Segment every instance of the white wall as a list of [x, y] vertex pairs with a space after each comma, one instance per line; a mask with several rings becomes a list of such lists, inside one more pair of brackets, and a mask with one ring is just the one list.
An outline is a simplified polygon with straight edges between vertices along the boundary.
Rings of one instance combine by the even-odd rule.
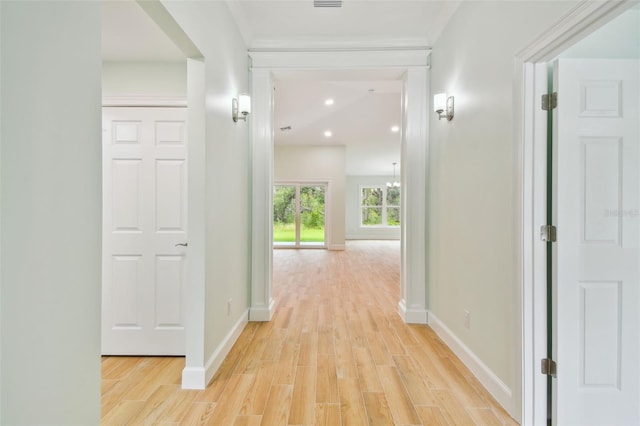
[[[2, 237], [2, 184], [1, 186], [2, 167], [2, 98], [1, 94], [2, 90], [2, 56], [0, 51], [0, 424], [2, 421], [2, 408], [3, 404], [2, 391], [2, 382], [1, 378], [3, 377], [2, 370], [2, 307]], [[2, 7], [0, 4], [0, 46], [2, 46]]]
[[[514, 118], [512, 114], [513, 98], [514, 58], [517, 51], [523, 48], [576, 4], [571, 2], [521, 1], [517, 2], [463, 2], [433, 47], [431, 85], [432, 93], [445, 92], [455, 96], [455, 119], [438, 121], [433, 113], [430, 134], [430, 210], [429, 309], [511, 392], [517, 384], [515, 358], [519, 343], [514, 338], [514, 290], [519, 284], [519, 276], [516, 270], [514, 221], [518, 200], [514, 199], [514, 183], [523, 171], [514, 169], [514, 145], [520, 142], [513, 135]], [[463, 326], [463, 310], [471, 313], [470, 330]]]
[[345, 170], [345, 146], [301, 146], [275, 145], [274, 150], [274, 178], [275, 182], [284, 180], [291, 181], [300, 180], [307, 181], [328, 182], [326, 207], [327, 233], [327, 245], [329, 249], [339, 250], [344, 249], [345, 239], [345, 187], [346, 183]]
[[185, 62], [104, 62], [102, 70], [102, 97], [143, 96], [163, 97], [172, 98], [187, 98], [187, 66]]
[[587, 58], [610, 59], [636, 59], [640, 58], [640, 7], [636, 6], [635, 8], [625, 12], [604, 26], [562, 53], [560, 57], [567, 58]]
[[[162, 3], [204, 56], [205, 142], [204, 154], [206, 170], [204, 180], [205, 259], [204, 318], [204, 353], [186, 359], [203, 359], [205, 365], [187, 365], [196, 368], [212, 365], [218, 351], [222, 351], [229, 335], [239, 321], [246, 320], [249, 303], [250, 268], [250, 246], [249, 123], [244, 122], [234, 123], [231, 118], [231, 99], [240, 92], [249, 92], [249, 66], [246, 48], [226, 4], [222, 2], [178, 2], [168, 1]], [[227, 314], [227, 300], [232, 300], [231, 313]]]
[[[400, 240], [400, 227], [392, 228], [387, 228], [365, 227], [360, 226], [360, 187], [374, 185], [385, 186], [387, 182], [393, 180], [393, 176], [347, 176], [346, 187], [346, 226], [345, 230], [346, 234], [346, 239], [385, 239]], [[395, 180], [399, 180], [398, 176]]]
[[100, 144], [101, 136], [100, 85], [101, 61], [100, 4], [96, 2], [1, 2], [2, 61], [1, 193], [2, 375], [1, 425], [33, 424], [86, 425], [100, 423], [100, 275], [101, 179]]

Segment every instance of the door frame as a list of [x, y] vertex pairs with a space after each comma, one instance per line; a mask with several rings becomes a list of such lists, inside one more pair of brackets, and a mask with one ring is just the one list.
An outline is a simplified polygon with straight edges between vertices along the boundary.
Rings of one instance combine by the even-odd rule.
[[[274, 179], [274, 187], [279, 185], [282, 186], [324, 186], [325, 190], [324, 213], [325, 218], [324, 223], [324, 245], [308, 246], [297, 245], [291, 246], [286, 245], [276, 246], [272, 240], [272, 248], [281, 249], [293, 248], [296, 249], [300, 248], [309, 249], [327, 249], [330, 238], [331, 215], [326, 212], [331, 212], [331, 197], [329, 196], [331, 189], [331, 181], [327, 179]], [[295, 201], [299, 204], [299, 199]]]
[[540, 360], [547, 357], [546, 276], [546, 244], [539, 239], [540, 226], [546, 223], [547, 194], [546, 187], [547, 135], [547, 113], [540, 108], [540, 96], [547, 92], [547, 63], [569, 47], [581, 40], [614, 18], [638, 3], [638, 0], [607, 0], [603, 2], [595, 2], [584, 0], [528, 46], [516, 54], [514, 73], [514, 122], [515, 158], [514, 162], [518, 203], [514, 218], [517, 252], [515, 282], [519, 282], [515, 299], [516, 342], [520, 342], [514, 364], [519, 369], [514, 376], [522, 382], [515, 388], [522, 393], [513, 400], [521, 402], [516, 414], [520, 414], [521, 424], [547, 424], [547, 393], [546, 377], [540, 373]]
[[297, 50], [261, 51], [249, 51], [251, 62], [252, 109], [251, 128], [252, 182], [252, 247], [250, 321], [268, 321], [272, 318], [275, 302], [272, 296], [273, 258], [272, 254], [273, 190], [274, 124], [273, 116], [275, 79], [279, 72], [288, 72], [300, 70], [396, 70], [403, 75], [403, 91], [402, 108], [403, 118], [401, 162], [402, 166], [401, 274], [400, 297], [397, 310], [406, 323], [427, 323], [428, 253], [428, 198], [427, 189], [428, 163], [429, 107], [430, 91], [428, 82], [430, 49], [351, 50], [347, 48], [309, 51]]

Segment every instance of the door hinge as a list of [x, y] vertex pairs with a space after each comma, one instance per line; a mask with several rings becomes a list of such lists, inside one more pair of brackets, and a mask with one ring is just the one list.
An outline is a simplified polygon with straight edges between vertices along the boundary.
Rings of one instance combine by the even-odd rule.
[[549, 358], [546, 358], [541, 360], [541, 370], [542, 374], [551, 376], [555, 378], [556, 376], [556, 369], [557, 367], [556, 362]]
[[557, 92], [554, 92], [550, 94], [546, 94], [542, 95], [541, 106], [542, 110], [548, 111], [551, 110], [555, 109], [557, 106]]
[[555, 226], [551, 225], [543, 225], [540, 229], [540, 237], [542, 241], [547, 242], [556, 242], [557, 234], [557, 229]]

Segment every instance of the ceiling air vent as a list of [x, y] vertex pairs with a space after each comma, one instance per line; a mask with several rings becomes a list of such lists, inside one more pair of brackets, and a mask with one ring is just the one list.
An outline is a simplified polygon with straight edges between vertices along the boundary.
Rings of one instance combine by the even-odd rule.
[[342, 0], [314, 0], [314, 7], [341, 7], [342, 5]]

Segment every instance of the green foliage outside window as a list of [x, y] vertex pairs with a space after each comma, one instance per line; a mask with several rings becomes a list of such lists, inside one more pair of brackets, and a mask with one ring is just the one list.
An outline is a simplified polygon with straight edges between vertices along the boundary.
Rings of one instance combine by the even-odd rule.
[[374, 187], [363, 187], [361, 191], [361, 211], [362, 213], [361, 226], [400, 226], [400, 188]]

